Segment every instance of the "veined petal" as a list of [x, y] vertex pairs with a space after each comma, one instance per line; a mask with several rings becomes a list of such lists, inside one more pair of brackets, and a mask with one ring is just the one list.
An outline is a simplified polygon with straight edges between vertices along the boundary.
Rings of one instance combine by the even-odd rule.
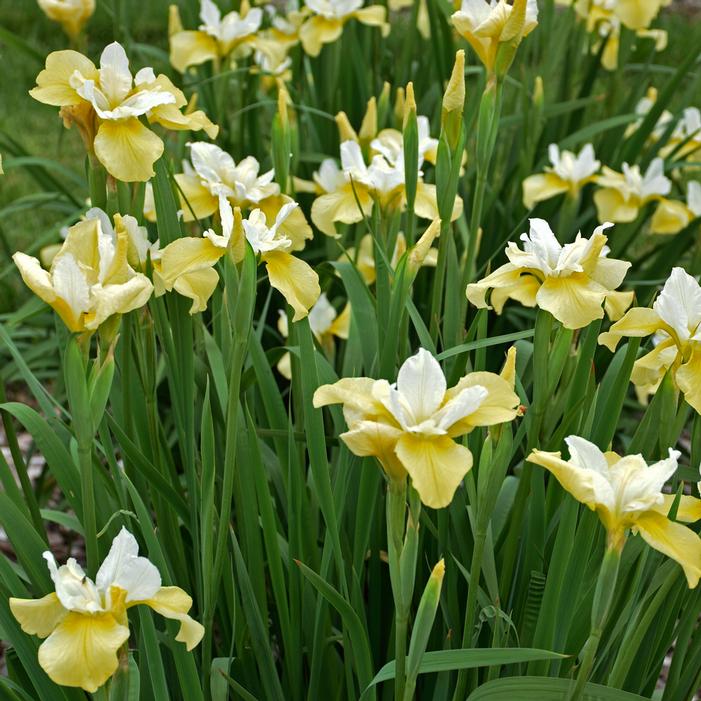
[[545, 173], [528, 176], [522, 183], [523, 191], [523, 203], [526, 208], [530, 209], [534, 207], [536, 203], [546, 200], [568, 191], [571, 185], [553, 173]]
[[40, 72], [37, 78], [37, 86], [29, 91], [32, 97], [42, 103], [57, 106], [67, 106], [79, 104], [84, 101], [70, 84], [70, 79], [76, 71], [86, 79], [98, 80], [98, 73], [96, 67], [90, 60], [78, 52], [70, 50], [51, 52], [47, 57], [45, 69]]
[[126, 182], [145, 182], [155, 175], [153, 165], [163, 153], [164, 147], [163, 141], [137, 119], [133, 118], [119, 121], [103, 121], [99, 128], [94, 142], [95, 154], [110, 174], [117, 179]]
[[608, 332], [601, 333], [598, 338], [598, 343], [606, 346], [613, 352], [621, 338], [626, 337], [643, 337], [654, 333], [664, 327], [665, 325], [656, 312], [652, 309], [640, 307], [636, 307], [631, 309], [618, 321], [612, 325]]
[[118, 667], [117, 651], [129, 639], [129, 628], [119, 623], [110, 613], [87, 615], [70, 611], [39, 648], [38, 659], [41, 666], [51, 679], [59, 685], [81, 688], [89, 692], [94, 692], [112, 676]]
[[607, 290], [583, 274], [574, 274], [567, 277], [547, 277], [536, 294], [536, 301], [539, 307], [548, 311], [568, 329], [576, 329], [583, 328], [596, 319], [603, 318], [604, 312], [602, 306]]
[[682, 566], [690, 588], [695, 588], [701, 576], [701, 540], [697, 534], [687, 527], [671, 521], [661, 514], [654, 511], [648, 511], [640, 515], [634, 523], [634, 527], [651, 547], [676, 561]]
[[22, 599], [13, 597], [9, 599], [10, 610], [19, 623], [24, 632], [42, 638], [48, 637], [68, 613], [59, 600], [55, 591], [39, 599]]
[[203, 31], [178, 31], [170, 37], [170, 62], [177, 71], [184, 73], [188, 67], [202, 64], [207, 61], [215, 59], [218, 55], [218, 46], [215, 38]]
[[145, 604], [164, 617], [179, 621], [181, 626], [175, 640], [185, 643], [187, 651], [192, 650], [201, 640], [205, 631], [204, 627], [187, 614], [192, 606], [192, 599], [187, 593], [178, 587], [173, 586], [162, 587], [153, 597], [141, 602], [134, 602]]
[[304, 261], [282, 251], [276, 250], [265, 253], [264, 260], [271, 286], [279, 290], [286, 300], [294, 310], [293, 322], [307, 316], [308, 312], [320, 295], [320, 290], [317, 273]]
[[397, 443], [396, 453], [412, 480], [413, 485], [424, 504], [432, 508], [442, 508], [448, 506], [452, 500], [456, 490], [465, 475], [471, 469], [473, 460], [471, 452], [465, 447], [456, 443], [449, 436], [439, 436], [428, 438], [418, 435], [404, 433]]

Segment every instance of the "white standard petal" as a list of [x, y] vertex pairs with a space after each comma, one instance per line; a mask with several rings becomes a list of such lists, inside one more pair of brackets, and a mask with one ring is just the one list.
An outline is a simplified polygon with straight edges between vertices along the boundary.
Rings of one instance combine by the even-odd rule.
[[603, 453], [596, 445], [581, 437], [572, 435], [564, 439], [570, 454], [570, 462], [577, 467], [584, 469], [590, 469], [604, 476], [608, 477], [609, 472], [608, 463]]
[[51, 272], [53, 285], [56, 294], [67, 303], [76, 317], [90, 309], [90, 292], [88, 283], [84, 274], [72, 254], [64, 253], [56, 260]]
[[211, 0], [201, 0], [200, 9], [200, 18], [202, 22], [200, 29], [213, 36], [219, 38], [221, 29], [221, 13], [217, 5]]
[[312, 331], [317, 337], [322, 336], [331, 326], [337, 315], [336, 311], [330, 303], [325, 293], [321, 293], [317, 301], [310, 310], [308, 316], [309, 324]]
[[148, 599], [154, 596], [161, 586], [161, 578], [157, 568], [147, 558], [138, 556], [138, 543], [131, 533], [123, 527], [113, 541], [110, 551], [100, 567], [96, 577], [96, 583], [99, 590], [107, 594], [111, 586], [117, 587], [127, 592], [126, 601], [140, 601]]
[[665, 196], [669, 194], [672, 186], [671, 182], [664, 174], [664, 159], [657, 157], [651, 162], [643, 178], [641, 189], [642, 197], [651, 197], [657, 195]]
[[58, 567], [52, 554], [47, 550], [42, 554], [47, 563], [57, 596], [62, 604], [66, 609], [83, 613], [95, 613], [104, 610], [102, 598], [96, 586], [86, 575], [84, 571], [74, 558], [69, 558], [66, 564]]
[[677, 469], [680, 452], [670, 448], [668, 458], [648, 466], [642, 456], [638, 455], [626, 456], [611, 469], [617, 494], [618, 509], [620, 513], [627, 513], [645, 511], [662, 502], [663, 498], [662, 489], [664, 485]]
[[210, 240], [214, 245], [220, 248], [227, 248], [229, 244], [233, 231], [234, 219], [232, 206], [226, 197], [219, 195], [219, 209], [222, 231], [222, 235], [217, 235], [211, 228], [205, 231], [204, 236]]
[[396, 385], [396, 390], [402, 398], [402, 403], [410, 410], [412, 424], [417, 425], [430, 418], [436, 413], [443, 402], [447, 386], [445, 377], [439, 363], [427, 349], [420, 348], [418, 352], [403, 363], [398, 373]]
[[653, 310], [659, 315], [661, 319], [673, 328], [682, 342], [688, 340], [696, 331], [701, 321], [701, 288], [697, 280], [680, 267], [674, 267], [661, 292], [653, 304]]
[[192, 165], [199, 176], [212, 191], [212, 185], [221, 184], [231, 187], [235, 178], [236, 165], [234, 159], [217, 145], [204, 142], [195, 142], [189, 144]]
[[688, 183], [687, 192], [687, 205], [695, 217], [701, 217], [701, 183], [697, 181], [693, 181]]
[[117, 41], [106, 46], [101, 55], [99, 75], [100, 88], [109, 101], [111, 107], [116, 107], [125, 99], [132, 87], [132, 78], [129, 68], [129, 60], [123, 47]]
[[313, 180], [317, 183], [324, 193], [330, 193], [335, 191], [344, 185], [347, 181], [347, 177], [343, 170], [339, 168], [334, 159], [330, 158], [326, 158], [322, 162], [318, 171], [313, 174]]
[[456, 396], [449, 401], [434, 415], [433, 419], [440, 429], [447, 432], [456, 422], [473, 414], [482, 404], [488, 396], [488, 390], [480, 385], [476, 385], [464, 389]]
[[360, 182], [367, 182], [367, 167], [364, 161], [360, 146], [356, 141], [348, 140], [341, 143], [340, 150], [341, 164], [344, 172], [354, 179]]

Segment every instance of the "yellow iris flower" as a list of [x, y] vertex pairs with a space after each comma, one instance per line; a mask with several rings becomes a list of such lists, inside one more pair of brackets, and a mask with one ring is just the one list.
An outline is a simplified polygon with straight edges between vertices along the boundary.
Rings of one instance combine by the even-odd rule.
[[240, 12], [232, 11], [222, 17], [221, 12], [216, 4], [211, 0], [200, 0], [200, 19], [202, 23], [198, 30], [183, 30], [177, 6], [171, 4], [170, 15], [170, 62], [182, 74], [189, 68], [213, 60], [219, 60], [238, 52], [249, 50], [262, 23], [263, 13], [262, 8], [251, 8], [245, 0], [241, 5]]
[[[511, 5], [505, 0], [463, 0], [460, 9], [452, 15], [451, 20], [459, 34], [465, 38], [472, 47], [490, 75], [497, 69], [497, 55], [502, 46], [509, 45], [515, 50], [519, 42], [537, 26], [538, 8], [536, 0], [517, 0]], [[514, 58], [512, 52], [510, 58]]]
[[647, 204], [654, 201], [660, 201], [671, 192], [671, 182], [664, 174], [664, 162], [662, 158], [654, 158], [643, 175], [638, 165], [630, 166], [623, 162], [623, 172], [619, 173], [605, 166], [601, 175], [596, 176], [595, 181], [599, 189], [593, 194], [599, 222], [609, 221], [620, 223], [632, 222], [636, 219], [641, 209]]
[[[612, 451], [604, 453], [595, 445], [580, 437], [570, 436], [566, 440], [570, 455], [569, 461], [562, 460], [561, 454], [534, 450], [527, 460], [547, 469], [573, 497], [596, 512], [607, 531], [610, 546], [620, 551], [624, 546], [628, 531], [639, 533], [650, 546], [682, 565], [690, 589], [696, 587], [701, 576], [701, 538], [688, 527], [672, 521], [667, 517], [673, 498], [662, 494], [662, 487], [677, 470], [678, 451], [670, 449], [668, 458], [648, 466], [640, 454], [622, 457]], [[697, 520], [699, 516], [698, 500], [688, 497], [680, 504], [677, 516], [680, 520]]]
[[141, 122], [142, 117], [172, 130], [205, 130], [213, 139], [219, 131], [201, 111], [183, 115], [182, 109], [187, 103], [183, 93], [175, 87], [165, 75], [156, 76], [151, 68], [142, 68], [132, 77], [127, 56], [122, 46], [115, 42], [105, 48], [101, 56], [99, 69], [86, 57], [76, 51], [60, 51], [49, 54], [46, 60], [46, 66], [37, 77], [37, 86], [29, 92], [39, 102], [60, 107], [60, 113], [66, 126], [76, 124], [87, 147], [114, 178], [127, 182], [149, 180], [154, 174], [153, 166], [164, 151], [163, 140]]
[[[329, 301], [325, 293], [321, 294], [309, 311], [308, 317], [310, 329], [324, 351], [328, 355], [332, 355], [334, 347], [334, 337], [341, 339], [348, 339], [351, 316], [350, 304], [347, 304], [339, 315]], [[291, 361], [289, 353], [285, 353], [277, 364], [277, 368], [281, 375], [287, 379], [291, 380]], [[285, 310], [279, 310], [279, 314], [277, 328], [283, 338], [287, 339], [289, 335], [288, 318]]]
[[368, 378], [344, 378], [331, 385], [323, 385], [316, 390], [313, 401], [315, 407], [341, 403], [349, 430], [340, 436], [351, 452], [359, 456], [372, 456], [376, 458], [390, 479], [401, 480], [408, 474], [423, 503], [432, 508], [442, 508], [449, 505], [462, 479], [472, 466], [472, 455], [469, 449], [453, 440], [480, 426], [489, 426], [510, 421], [517, 415], [519, 399], [513, 390], [515, 366], [515, 350], [511, 350], [502, 376], [487, 372], [469, 373], [449, 390], [440, 363], [426, 349], [420, 349], [417, 354], [407, 359], [399, 370], [396, 383]]
[[658, 234], [676, 234], [697, 218], [701, 217], [701, 182], [693, 181], [687, 185], [687, 202], [663, 199], [656, 209], [650, 224], [650, 232]]
[[480, 308], [490, 308], [485, 299], [487, 292], [492, 289], [490, 303], [499, 315], [507, 299], [512, 298], [529, 307], [537, 306], [549, 312], [567, 328], [574, 329], [582, 328], [596, 319], [603, 318], [604, 308], [611, 319], [619, 319], [632, 301], [633, 293], [615, 291], [622, 283], [630, 263], [607, 257], [605, 229], [613, 225], [607, 223], [597, 228], [588, 240], [578, 234], [574, 242], [561, 245], [547, 223], [541, 219], [530, 219], [530, 232], [522, 235], [523, 250], [511, 241], [505, 252], [509, 261], [482, 280], [468, 285], [466, 293], [470, 302]]
[[528, 209], [533, 208], [536, 203], [549, 199], [563, 193], [567, 193], [571, 198], [576, 198], [584, 185], [593, 181], [593, 177], [598, 171], [601, 164], [595, 157], [595, 153], [592, 144], [586, 144], [577, 155], [567, 150], [561, 152], [557, 144], [549, 144], [548, 151], [551, 166], [545, 168], [545, 173], [532, 175], [523, 180], [523, 204]]
[[187, 614], [192, 605], [192, 598], [180, 588], [173, 586], [161, 586], [161, 577], [156, 567], [146, 558], [138, 555], [138, 544], [133, 535], [122, 527], [100, 568], [93, 583], [74, 558], [70, 558], [66, 564], [59, 567], [50, 551], [44, 553], [56, 591], [39, 599], [10, 598], [10, 610], [25, 632], [45, 639], [38, 651], [39, 664], [55, 683], [94, 692], [114, 674], [118, 667], [118, 651], [129, 639], [127, 610], [133, 606], [146, 605], [163, 616], [181, 622], [176, 640], [184, 643], [189, 651], [203, 638], [204, 628]]
[[228, 199], [223, 194], [219, 199], [219, 211], [223, 234], [216, 234], [211, 228], [201, 237], [183, 237], [175, 240], [154, 256], [154, 281], [157, 296], [172, 290], [193, 300], [190, 314], [203, 311], [218, 282], [218, 274], [214, 267], [218, 260], [228, 252], [235, 262], [242, 261], [245, 250], [245, 240], [249, 243], [266, 267], [270, 284], [282, 294], [294, 310], [294, 321], [304, 318], [320, 295], [318, 276], [306, 262], [293, 256], [291, 252], [303, 248], [303, 239], [293, 238], [286, 233], [285, 225], [299, 205], [293, 201], [278, 202], [276, 206], [269, 204], [267, 212], [257, 207], [250, 212], [247, 219], [242, 219], [239, 207], [234, 214]]
[[299, 38], [305, 52], [311, 56], [318, 56], [321, 51], [323, 45], [335, 42], [342, 34], [344, 25], [352, 19], [368, 26], [377, 27], [381, 29], [383, 36], [387, 36], [390, 28], [386, 20], [386, 8], [381, 5], [371, 5], [363, 8], [363, 0], [305, 0], [301, 13], [306, 18], [299, 28]]
[[55, 310], [69, 329], [77, 333], [95, 331], [102, 323], [115, 314], [125, 314], [146, 304], [152, 293], [153, 286], [146, 276], [134, 270], [128, 260], [132, 237], [139, 228], [134, 217], [115, 215], [113, 227], [105, 213], [96, 208], [87, 212], [86, 219], [69, 228], [65, 241], [53, 259], [49, 271], [42, 268], [39, 260], [20, 252], [14, 254], [13, 259], [28, 287]]
[[80, 33], [83, 27], [94, 13], [95, 7], [95, 0], [38, 0], [38, 5], [48, 18], [60, 24], [65, 32], [71, 39], [75, 39]]
[[676, 386], [681, 390], [685, 399], [697, 412], [701, 413], [701, 288], [696, 280], [681, 268], [676, 266], [672, 271], [661, 292], [651, 308], [636, 307], [631, 309], [606, 332], [599, 335], [599, 342], [613, 351], [622, 337], [643, 337], [655, 334], [655, 348], [646, 355], [637, 360], [633, 367], [631, 380], [643, 394], [654, 393], [667, 371], [671, 371]]

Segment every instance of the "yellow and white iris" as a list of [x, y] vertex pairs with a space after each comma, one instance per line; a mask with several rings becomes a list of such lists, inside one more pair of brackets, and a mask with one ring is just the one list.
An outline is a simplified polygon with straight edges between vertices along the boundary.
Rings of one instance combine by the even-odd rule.
[[318, 56], [323, 45], [335, 42], [341, 35], [345, 24], [352, 19], [368, 26], [379, 27], [385, 37], [389, 32], [389, 25], [386, 21], [386, 8], [381, 5], [371, 5], [363, 8], [363, 0], [306, 0], [301, 12], [306, 18], [299, 30], [299, 38], [305, 52], [311, 56]]
[[452, 15], [451, 20], [457, 31], [466, 39], [490, 74], [495, 71], [498, 51], [502, 45], [513, 43], [517, 46], [521, 39], [529, 34], [537, 26], [538, 8], [536, 0], [517, 0], [511, 5], [505, 0], [463, 0], [460, 9]]
[[567, 328], [574, 329], [582, 328], [607, 313], [611, 319], [619, 319], [632, 301], [633, 293], [616, 291], [621, 284], [631, 264], [625, 261], [608, 258], [607, 238], [603, 232], [613, 224], [607, 223], [597, 228], [588, 240], [578, 234], [574, 242], [561, 246], [547, 222], [541, 219], [530, 219], [530, 232], [522, 235], [523, 250], [511, 241], [505, 252], [509, 261], [482, 280], [468, 285], [466, 293], [470, 302], [480, 308], [490, 308], [484, 296], [492, 289], [490, 303], [497, 313], [501, 312], [506, 301], [511, 298], [528, 307], [536, 306], [549, 312]]
[[156, 76], [151, 68], [142, 68], [132, 77], [127, 56], [122, 46], [115, 42], [105, 48], [101, 56], [99, 69], [86, 57], [74, 51], [58, 51], [48, 55], [45, 69], [37, 76], [37, 86], [29, 92], [37, 101], [59, 107], [66, 126], [77, 125], [88, 148], [114, 178], [127, 182], [149, 180], [154, 174], [153, 166], [164, 151], [163, 140], [141, 122], [143, 117], [172, 130], [204, 130], [213, 138], [219, 131], [200, 110], [186, 115], [181, 111], [187, 102], [182, 92], [176, 88], [165, 75]]
[[687, 185], [687, 202], [674, 200], [662, 200], [656, 209], [650, 224], [651, 233], [662, 234], [676, 234], [697, 218], [701, 217], [701, 182], [693, 181]]
[[93, 14], [95, 10], [95, 0], [38, 0], [38, 5], [48, 18], [60, 24], [67, 35], [72, 39], [77, 38], [84, 26]]
[[[562, 460], [561, 454], [534, 450], [527, 460], [548, 469], [563, 487], [576, 499], [596, 512], [607, 531], [610, 546], [620, 551], [624, 546], [628, 531], [639, 533], [650, 546], [682, 565], [690, 589], [696, 587], [701, 576], [701, 538], [688, 527], [672, 521], [667, 516], [673, 498], [662, 494], [662, 487], [677, 470], [680, 453], [669, 448], [669, 457], [649, 466], [640, 454], [622, 457], [614, 452], [603, 453], [596, 445], [580, 437], [571, 436], [565, 439], [570, 453], [569, 461]], [[697, 520], [700, 514], [697, 504], [681, 503], [676, 517], [681, 520]]]
[[229, 56], [236, 51], [249, 50], [262, 23], [263, 13], [262, 8], [250, 8], [247, 2], [242, 3], [240, 12], [232, 11], [222, 17], [221, 12], [216, 4], [211, 0], [200, 0], [200, 16], [201, 24], [198, 30], [183, 30], [177, 6], [171, 6], [170, 50], [170, 61], [175, 69], [183, 74], [188, 68], [213, 60], [220, 60]]
[[[351, 315], [350, 305], [347, 304], [339, 315], [326, 297], [326, 293], [322, 293], [309, 311], [308, 318], [310, 330], [326, 354], [332, 355], [334, 347], [334, 337], [341, 339], [348, 339]], [[285, 353], [277, 364], [277, 368], [281, 375], [287, 379], [291, 379], [291, 361], [289, 353]], [[279, 314], [277, 328], [283, 338], [287, 339], [289, 335], [288, 319], [287, 314], [284, 310], [279, 310]]]
[[685, 399], [697, 412], [701, 414], [701, 288], [696, 280], [680, 267], [675, 267], [651, 308], [636, 307], [631, 309], [606, 332], [599, 335], [599, 342], [613, 351], [622, 337], [643, 337], [655, 334], [655, 348], [637, 360], [633, 367], [631, 380], [642, 395], [654, 393], [666, 373], [670, 371], [677, 387], [681, 390]]
[[567, 193], [571, 198], [576, 198], [584, 185], [593, 181], [593, 177], [599, 170], [601, 163], [596, 158], [592, 144], [586, 144], [577, 155], [567, 150], [561, 152], [556, 144], [549, 144], [548, 151], [551, 166], [545, 168], [545, 173], [529, 176], [523, 182], [523, 204], [528, 209], [533, 208], [536, 203], [549, 199], [563, 193]]
[[148, 278], [131, 267], [129, 260], [132, 241], [141, 238], [144, 234], [133, 217], [115, 215], [113, 227], [105, 213], [93, 208], [86, 214], [86, 219], [69, 228], [65, 241], [53, 259], [49, 270], [44, 270], [37, 259], [20, 252], [15, 253], [13, 258], [25, 283], [39, 297], [53, 308], [71, 331], [78, 333], [95, 331], [102, 323], [115, 314], [125, 314], [146, 304], [154, 289]]
[[480, 426], [489, 426], [510, 421], [516, 416], [520, 398], [513, 391], [515, 354], [510, 352], [502, 376], [487, 372], [477, 372], [466, 375], [453, 387], [448, 390], [445, 377], [438, 361], [426, 349], [420, 349], [417, 354], [406, 360], [399, 370], [396, 383], [368, 378], [344, 378], [333, 384], [319, 387], [314, 394], [314, 407], [341, 403], [349, 430], [339, 436], [352, 452], [359, 456], [375, 456], [390, 479], [403, 480], [408, 474], [423, 503], [432, 508], [442, 508], [449, 505], [462, 479], [472, 466], [472, 455], [468, 449], [454, 440]]
[[599, 222], [610, 221], [616, 223], [634, 222], [643, 207], [650, 202], [662, 200], [671, 190], [671, 182], [664, 174], [664, 162], [662, 158], [654, 158], [643, 175], [639, 166], [623, 163], [623, 172], [619, 173], [605, 166], [601, 175], [596, 176], [595, 181], [599, 189], [593, 194]]
[[146, 605], [163, 616], [181, 622], [176, 640], [184, 643], [190, 651], [203, 639], [204, 627], [189, 616], [192, 600], [186, 592], [175, 586], [164, 586], [157, 568], [146, 558], [138, 555], [138, 543], [132, 534], [122, 527], [93, 582], [73, 558], [59, 568], [51, 552], [44, 553], [56, 591], [39, 599], [10, 598], [9, 604], [11, 611], [25, 632], [45, 639], [38, 651], [39, 664], [55, 683], [94, 692], [114, 674], [119, 664], [118, 654], [129, 638], [127, 610], [133, 606]]

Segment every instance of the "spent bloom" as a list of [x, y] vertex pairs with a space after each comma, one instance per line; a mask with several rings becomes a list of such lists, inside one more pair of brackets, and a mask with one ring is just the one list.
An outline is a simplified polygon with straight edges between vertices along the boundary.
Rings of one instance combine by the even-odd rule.
[[[537, 26], [538, 8], [536, 0], [514, 0], [513, 5], [504, 0], [463, 0], [460, 9], [452, 15], [451, 19], [456, 29], [470, 44], [490, 74], [496, 72], [505, 73], [521, 40]], [[502, 59], [499, 54], [500, 50], [505, 52]], [[498, 65], [503, 62], [503, 69]]]
[[50, 53], [46, 60], [46, 66], [37, 77], [37, 86], [29, 92], [39, 102], [60, 107], [60, 114], [67, 127], [76, 124], [87, 147], [114, 178], [127, 182], [149, 180], [154, 174], [153, 165], [163, 153], [164, 142], [142, 122], [144, 118], [151, 124], [156, 123], [173, 130], [204, 130], [213, 138], [218, 131], [201, 110], [184, 115], [182, 108], [188, 104], [183, 94], [165, 75], [156, 76], [152, 68], [142, 68], [132, 77], [127, 56], [120, 43], [114, 42], [103, 49], [98, 70], [88, 58], [77, 52], [68, 50]]
[[592, 181], [594, 176], [599, 170], [601, 163], [596, 158], [592, 144], [586, 144], [578, 154], [565, 150], [561, 152], [557, 144], [550, 144], [548, 148], [548, 154], [551, 166], [545, 168], [545, 173], [532, 175], [523, 180], [523, 204], [529, 210], [537, 203], [551, 198], [562, 193], [566, 193], [571, 197], [576, 198], [584, 185]]
[[141, 240], [145, 234], [132, 216], [115, 214], [113, 227], [104, 211], [94, 208], [86, 213], [86, 219], [69, 228], [64, 242], [53, 259], [49, 271], [45, 270], [37, 259], [20, 252], [15, 253], [13, 258], [25, 283], [35, 294], [52, 307], [71, 331], [78, 333], [95, 331], [102, 323], [115, 314], [125, 314], [146, 304], [153, 291], [153, 285], [146, 276], [134, 270], [129, 258], [138, 266], [138, 262], [133, 256], [134, 241]]
[[622, 223], [634, 221], [643, 207], [650, 202], [662, 200], [671, 190], [671, 182], [664, 174], [664, 160], [658, 156], [651, 163], [643, 174], [639, 166], [623, 163], [623, 172], [619, 173], [605, 166], [601, 175], [596, 176], [595, 181], [599, 189], [593, 194], [599, 222], [610, 221], [616, 223]]
[[[563, 487], [576, 499], [596, 512], [607, 531], [610, 546], [620, 549], [624, 546], [628, 531], [639, 534], [653, 548], [678, 562], [683, 568], [690, 588], [696, 587], [701, 576], [701, 538], [689, 528], [666, 517], [673, 499], [661, 493], [663, 486], [677, 470], [678, 451], [670, 449], [667, 458], [649, 466], [640, 454], [623, 457], [613, 452], [603, 453], [597, 446], [581, 437], [571, 436], [565, 439], [571, 458], [566, 462], [558, 452], [533, 451], [528, 460], [549, 470]], [[699, 510], [685, 502], [678, 511], [677, 518], [681, 520], [697, 520]]]
[[643, 337], [655, 334], [656, 342], [653, 349], [634, 363], [631, 380], [644, 395], [655, 391], [666, 373], [670, 371], [675, 384], [683, 394], [685, 399], [697, 412], [701, 414], [701, 288], [696, 280], [680, 267], [674, 267], [661, 292], [654, 302], [652, 308], [636, 307], [632, 308], [606, 332], [599, 335], [599, 342], [613, 351], [622, 337]]
[[84, 26], [93, 14], [95, 10], [95, 0], [38, 0], [38, 5], [48, 18], [60, 24], [65, 32], [71, 39], [75, 39], [80, 33]]
[[511, 241], [505, 252], [509, 261], [482, 280], [467, 286], [466, 294], [471, 303], [480, 308], [488, 308], [484, 295], [492, 289], [490, 303], [499, 314], [508, 298], [512, 298], [529, 307], [537, 306], [549, 312], [567, 328], [574, 329], [581, 328], [604, 315], [604, 306], [610, 318], [619, 318], [632, 301], [632, 293], [615, 291], [622, 283], [630, 263], [608, 257], [607, 238], [603, 232], [612, 225], [607, 223], [597, 228], [588, 240], [579, 233], [573, 242], [561, 245], [545, 220], [533, 218], [530, 222], [530, 232], [522, 235], [523, 249]]
[[146, 605], [163, 616], [180, 622], [180, 629], [175, 640], [185, 643], [188, 650], [192, 650], [203, 637], [204, 627], [188, 615], [193, 600], [186, 592], [176, 586], [163, 586], [159, 571], [147, 558], [138, 555], [138, 543], [132, 534], [123, 527], [98, 571], [94, 583], [74, 558], [70, 558], [65, 565], [58, 566], [51, 552], [44, 553], [56, 591], [38, 600], [11, 598], [9, 602], [11, 611], [25, 632], [45, 639], [38, 649], [39, 664], [55, 683], [94, 692], [114, 674], [118, 666], [118, 651], [129, 639], [127, 610], [133, 606]]
[[472, 455], [468, 449], [454, 440], [480, 426], [489, 426], [510, 421], [516, 416], [520, 398], [514, 393], [515, 352], [511, 350], [502, 376], [487, 372], [473, 372], [461, 378], [455, 386], [448, 389], [445, 377], [439, 363], [430, 352], [423, 348], [405, 361], [399, 370], [396, 383], [368, 378], [343, 378], [334, 384], [320, 386], [314, 394], [314, 407], [341, 403], [349, 430], [339, 436], [352, 452], [359, 456], [375, 456], [390, 479], [403, 480], [408, 474], [423, 503], [433, 508], [442, 508], [449, 505], [460, 482], [472, 466]]
[[381, 5], [371, 5], [363, 8], [363, 0], [306, 0], [300, 14], [306, 18], [299, 28], [299, 38], [305, 52], [311, 56], [318, 56], [323, 45], [335, 42], [342, 34], [344, 25], [351, 19], [355, 19], [359, 22], [368, 26], [379, 27], [385, 37], [389, 32], [389, 25], [386, 21], [386, 8]]
[[177, 5], [171, 5], [170, 26], [170, 61], [175, 69], [183, 73], [190, 67], [214, 60], [218, 61], [233, 54], [249, 52], [263, 19], [263, 10], [259, 8], [251, 8], [247, 2], [243, 2], [239, 11], [232, 11], [223, 16], [217, 5], [211, 0], [200, 0], [200, 16], [201, 24], [197, 30], [183, 30]]

